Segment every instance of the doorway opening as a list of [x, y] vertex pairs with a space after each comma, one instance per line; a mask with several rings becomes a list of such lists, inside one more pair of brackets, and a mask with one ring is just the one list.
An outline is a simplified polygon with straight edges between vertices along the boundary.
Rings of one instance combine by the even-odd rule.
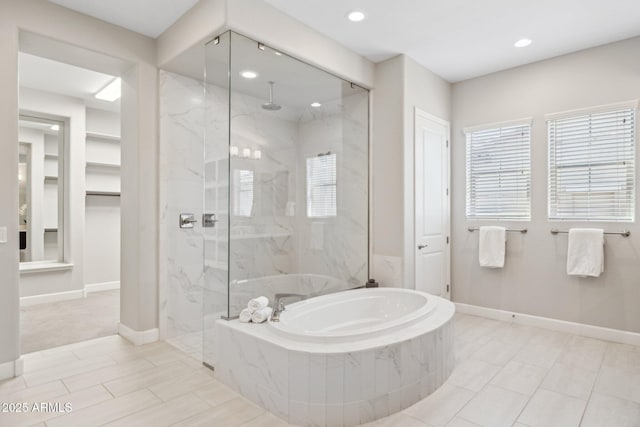
[[120, 166], [121, 162], [120, 133], [121, 124], [118, 74], [86, 68], [57, 59], [66, 56], [49, 42], [46, 49], [32, 37], [21, 35], [19, 62], [19, 184], [20, 262], [21, 350], [23, 354], [96, 338], [116, 334], [120, 315]]

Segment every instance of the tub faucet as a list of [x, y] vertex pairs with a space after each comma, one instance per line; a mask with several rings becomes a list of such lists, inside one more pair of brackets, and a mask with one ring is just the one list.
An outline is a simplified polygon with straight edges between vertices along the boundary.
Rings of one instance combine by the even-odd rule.
[[293, 293], [276, 293], [274, 297], [274, 309], [271, 318], [271, 322], [279, 322], [279, 317], [281, 312], [285, 310], [285, 306], [282, 300], [288, 298], [297, 298], [301, 300], [307, 299], [305, 295]]

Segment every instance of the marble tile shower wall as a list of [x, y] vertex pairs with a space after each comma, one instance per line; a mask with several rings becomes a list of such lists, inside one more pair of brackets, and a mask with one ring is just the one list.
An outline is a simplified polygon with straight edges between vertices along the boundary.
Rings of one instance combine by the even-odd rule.
[[[315, 274], [328, 274], [343, 280], [351, 287], [362, 286], [368, 278], [368, 97], [363, 94], [355, 94], [333, 102], [324, 102], [322, 109], [308, 109], [303, 115], [300, 121], [300, 140], [298, 182], [306, 182], [305, 165], [307, 158], [330, 152], [336, 154], [337, 168], [337, 216], [332, 218], [309, 218], [306, 214], [306, 186], [299, 186], [298, 199], [301, 203], [297, 218], [297, 236], [300, 272]], [[321, 229], [323, 235], [319, 242], [312, 243], [312, 231], [314, 227]]]
[[205, 115], [202, 83], [179, 75], [161, 71], [159, 80], [160, 84], [160, 163], [161, 183], [166, 190], [165, 194], [161, 195], [161, 221], [163, 244], [167, 252], [163, 276], [164, 290], [161, 294], [160, 314], [166, 321], [163, 335], [167, 338], [184, 335], [202, 330], [202, 303], [204, 284], [202, 263], [203, 239], [199, 228], [178, 229], [178, 218], [180, 213], [188, 212], [197, 214], [202, 212], [202, 199], [204, 171], [202, 157], [205, 126]]
[[[165, 292], [161, 293], [161, 314], [166, 320], [164, 336], [168, 338], [200, 331], [211, 328], [220, 315], [226, 314], [229, 298], [234, 303], [231, 315], [237, 315], [244, 302], [234, 297], [234, 286], [243, 280], [292, 274], [313, 274], [328, 275], [344, 281], [346, 286], [359, 286], [367, 280], [368, 174], [368, 98], [363, 95], [354, 95], [333, 103], [328, 103], [321, 109], [266, 111], [260, 107], [264, 100], [233, 92], [231, 114], [232, 145], [238, 148], [238, 155], [231, 156], [231, 175], [227, 141], [229, 129], [228, 89], [208, 84], [205, 96], [202, 81], [163, 71], [160, 76], [161, 158], [161, 176], [166, 192], [162, 197], [162, 224], [167, 252], [165, 279]], [[338, 217], [315, 221], [306, 216], [306, 157], [327, 151], [336, 152], [338, 161]], [[249, 213], [239, 205], [240, 194], [229, 194], [229, 177], [238, 181], [241, 170], [253, 173], [253, 196]], [[180, 212], [190, 212], [199, 217], [203, 210], [203, 191], [205, 211], [216, 213], [219, 221], [214, 228], [203, 229], [199, 222], [193, 230], [178, 229], [177, 219]], [[322, 221], [322, 248], [310, 245], [310, 233], [313, 222]], [[242, 157], [245, 149], [251, 150], [251, 157]], [[226, 287], [230, 276], [231, 298]], [[253, 158], [256, 151], [260, 151], [260, 159]], [[202, 266], [203, 252], [205, 256], [204, 273]], [[229, 208], [232, 215], [229, 231]], [[243, 292], [247, 299], [254, 296]]]

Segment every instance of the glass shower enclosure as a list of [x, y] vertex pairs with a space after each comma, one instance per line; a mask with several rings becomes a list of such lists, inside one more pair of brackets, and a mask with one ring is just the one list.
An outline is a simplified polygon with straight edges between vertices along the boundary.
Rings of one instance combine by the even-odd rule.
[[275, 293], [290, 292], [311, 296], [363, 286], [369, 277], [369, 244], [368, 240], [369, 196], [369, 94], [367, 90], [237, 33], [227, 31], [206, 45], [205, 93], [204, 242], [205, 285], [203, 300], [204, 330], [204, 363], [215, 366], [215, 322], [235, 318], [251, 299], [264, 294], [272, 303]]

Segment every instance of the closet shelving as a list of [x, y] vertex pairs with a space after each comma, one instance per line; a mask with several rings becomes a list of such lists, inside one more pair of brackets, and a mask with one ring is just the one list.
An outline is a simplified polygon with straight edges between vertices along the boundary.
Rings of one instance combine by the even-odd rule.
[[120, 136], [93, 132], [86, 132], [86, 176], [86, 196], [101, 196], [116, 197], [120, 196]]

